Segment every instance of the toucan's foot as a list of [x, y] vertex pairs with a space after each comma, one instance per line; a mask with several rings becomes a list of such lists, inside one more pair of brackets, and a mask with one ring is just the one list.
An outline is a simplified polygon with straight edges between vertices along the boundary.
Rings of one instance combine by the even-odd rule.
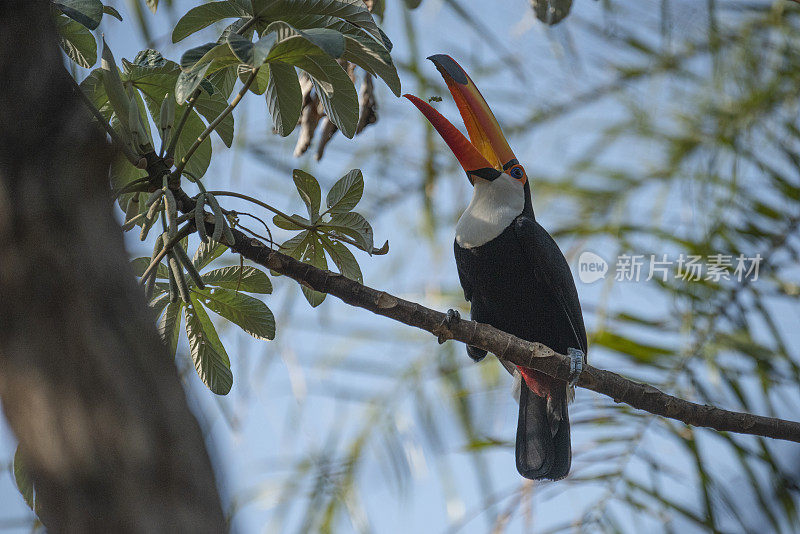
[[448, 336], [444, 333], [446, 332], [450, 334], [453, 326], [461, 320], [459, 312], [453, 309], [449, 309], [446, 313], [446, 315], [441, 324], [439, 329], [441, 333], [439, 333], [438, 338], [439, 344], [442, 344], [453, 336]]
[[484, 350], [477, 347], [471, 346], [467, 346], [467, 353], [470, 358], [476, 363], [481, 361], [487, 356], [487, 351]]
[[581, 350], [573, 348], [568, 348], [568, 355], [570, 359], [570, 373], [568, 383], [569, 387], [574, 387], [583, 371], [585, 354]]

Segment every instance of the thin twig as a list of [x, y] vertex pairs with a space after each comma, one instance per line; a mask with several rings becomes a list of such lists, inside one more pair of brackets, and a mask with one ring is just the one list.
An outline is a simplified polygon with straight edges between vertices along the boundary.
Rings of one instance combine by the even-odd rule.
[[[286, 220], [306, 230], [315, 230], [330, 236], [331, 232], [324, 230], [317, 225], [304, 223], [264, 202], [247, 195], [241, 193], [230, 191], [209, 191], [209, 193], [218, 196], [226, 196], [240, 198], [247, 201], [262, 207], [280, 216]], [[357, 247], [361, 250], [361, 246], [352, 239], [347, 236], [336, 233], [335, 237], [336, 239]], [[377, 249], [373, 249], [373, 251], [367, 251], [373, 253]]]
[[202, 143], [233, 110], [244, 97], [257, 76], [259, 69], [255, 69], [235, 97], [231, 101], [227, 107], [216, 117], [198, 137], [178, 164], [172, 174], [174, 176], [180, 176], [188, 161]]
[[151, 262], [142, 274], [140, 279], [143, 284], [149, 276], [171, 249], [177, 243], [182, 239], [193, 233], [196, 229], [194, 223], [190, 223], [185, 226], [172, 237], [152, 260]]
[[[200, 94], [201, 89], [198, 87], [186, 101], [187, 105], [175, 130], [172, 132], [170, 141], [166, 153], [165, 158], [173, 158], [176, 146], [181, 133], [188, 119], [194, 108], [195, 103]], [[167, 96], [169, 99], [170, 95]]]

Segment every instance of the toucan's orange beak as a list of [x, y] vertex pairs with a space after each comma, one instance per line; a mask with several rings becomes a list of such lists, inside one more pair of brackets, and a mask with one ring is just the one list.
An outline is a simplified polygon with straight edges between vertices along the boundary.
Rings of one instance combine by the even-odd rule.
[[475, 176], [488, 179], [494, 179], [504, 170], [518, 163], [494, 115], [480, 92], [465, 71], [449, 56], [440, 54], [429, 57], [443, 77], [457, 105], [468, 132], [469, 140], [445, 118], [425, 102], [412, 95], [404, 94], [426, 117], [447, 143], [473, 183]]

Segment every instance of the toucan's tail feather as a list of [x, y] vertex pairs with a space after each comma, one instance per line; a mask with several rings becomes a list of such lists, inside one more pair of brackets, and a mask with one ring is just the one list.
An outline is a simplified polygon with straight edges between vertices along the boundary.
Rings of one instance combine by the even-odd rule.
[[548, 408], [552, 404], [552, 408], [560, 413], [561, 419], [556, 432], [553, 436], [554, 459], [553, 464], [546, 478], [554, 480], [558, 480], [567, 476], [569, 472], [571, 464], [571, 448], [570, 425], [568, 411], [568, 400], [567, 389], [565, 386], [560, 395], [556, 395], [550, 398]]
[[523, 383], [520, 389], [520, 401], [516, 443], [516, 461], [518, 472], [524, 477], [530, 479], [562, 479], [568, 474], [571, 462], [571, 452], [569, 423], [567, 409], [566, 389], [561, 395], [556, 394], [549, 398], [540, 397], [534, 393]]

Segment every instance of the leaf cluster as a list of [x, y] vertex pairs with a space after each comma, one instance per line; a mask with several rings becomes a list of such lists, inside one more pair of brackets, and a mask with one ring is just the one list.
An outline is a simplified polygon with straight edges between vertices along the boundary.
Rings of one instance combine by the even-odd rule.
[[[160, 317], [158, 327], [163, 340], [171, 356], [175, 357], [180, 334], [181, 318], [185, 318], [185, 329], [189, 344], [191, 358], [199, 376], [212, 392], [221, 395], [229, 393], [233, 383], [230, 360], [207, 310], [235, 324], [256, 339], [271, 340], [275, 335], [275, 318], [268, 306], [259, 299], [248, 294], [271, 294], [272, 286], [266, 273], [252, 266], [241, 266], [224, 267], [201, 272], [202, 289], [193, 279], [187, 281], [191, 295], [188, 303], [181, 300], [170, 301], [168, 280], [170, 276], [169, 268], [161, 262], [157, 267], [156, 278], [163, 281], [156, 283], [151, 306]], [[226, 246], [217, 242], [200, 243], [192, 259], [195, 268], [200, 272], [227, 250]], [[137, 258], [132, 263], [135, 274], [140, 277], [150, 262], [150, 258]], [[176, 246], [184, 247], [182, 243]]]
[[[369, 222], [361, 215], [353, 210], [362, 198], [364, 187], [362, 172], [358, 169], [351, 170], [334, 184], [326, 196], [326, 209], [322, 210], [322, 199], [321, 188], [315, 177], [297, 168], [292, 175], [298, 192], [307, 209], [308, 218], [296, 214], [288, 217], [279, 213], [273, 217], [273, 222], [277, 227], [287, 230], [302, 230], [298, 234], [281, 244], [281, 251], [294, 258], [324, 270], [328, 269], [327, 256], [331, 259], [341, 275], [363, 283], [362, 273], [357, 261], [346, 245], [350, 244], [370, 254], [384, 254], [388, 252], [388, 242], [380, 249], [375, 249], [373, 231]], [[303, 286], [303, 294], [314, 308], [324, 301], [326, 295]]]
[[173, 42], [177, 42], [212, 24], [225, 19], [236, 19], [225, 28], [217, 40], [186, 51], [180, 60], [182, 72], [175, 89], [178, 102], [185, 100], [198, 88], [205, 77], [233, 79], [237, 75], [243, 79], [255, 72], [256, 78], [249, 91], [265, 95], [275, 130], [282, 136], [290, 135], [299, 120], [302, 106], [301, 90], [296, 68], [302, 69], [310, 78], [329, 118], [348, 137], [354, 136], [358, 120], [358, 102], [354, 84], [339, 62], [350, 62], [383, 79], [396, 95], [400, 95], [400, 82], [390, 55], [392, 43], [376, 24], [363, 2], [352, 0], [315, 0], [311, 2], [224, 0], [203, 4], [192, 9], [179, 20], [172, 34]]

